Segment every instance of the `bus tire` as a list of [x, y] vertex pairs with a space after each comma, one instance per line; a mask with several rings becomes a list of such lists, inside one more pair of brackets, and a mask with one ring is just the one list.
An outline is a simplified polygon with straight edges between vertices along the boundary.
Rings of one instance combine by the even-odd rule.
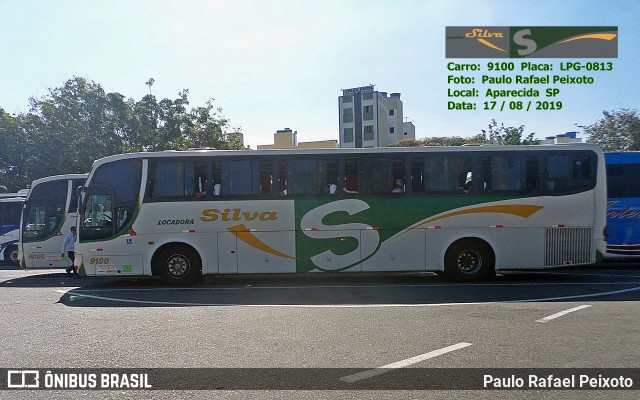
[[18, 246], [16, 245], [9, 245], [4, 251], [4, 260], [9, 263], [13, 265], [18, 265], [19, 263], [19, 255]]
[[200, 256], [192, 247], [184, 245], [170, 245], [161, 250], [155, 258], [155, 270], [162, 280], [164, 282], [171, 285], [180, 286], [193, 284], [201, 280], [202, 276], [202, 262]]
[[462, 239], [455, 242], [450, 246], [445, 255], [445, 271], [447, 276], [459, 281], [477, 281], [487, 279], [491, 277], [495, 274], [495, 256], [490, 246], [484, 241], [477, 239]]

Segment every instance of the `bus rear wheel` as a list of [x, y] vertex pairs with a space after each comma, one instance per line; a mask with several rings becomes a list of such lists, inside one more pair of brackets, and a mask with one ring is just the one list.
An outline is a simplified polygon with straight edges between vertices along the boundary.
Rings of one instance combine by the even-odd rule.
[[495, 258], [491, 247], [483, 241], [475, 239], [462, 239], [452, 244], [447, 251], [445, 257], [445, 270], [447, 275], [456, 280], [463, 281], [477, 281], [489, 278], [495, 274]]
[[16, 245], [12, 245], [7, 247], [4, 251], [4, 260], [12, 264], [18, 265], [19, 261], [19, 255], [18, 246]]
[[199, 255], [193, 248], [182, 245], [175, 245], [164, 248], [158, 255], [155, 263], [156, 270], [162, 280], [168, 284], [179, 286], [192, 284], [198, 282], [202, 277], [202, 263]]

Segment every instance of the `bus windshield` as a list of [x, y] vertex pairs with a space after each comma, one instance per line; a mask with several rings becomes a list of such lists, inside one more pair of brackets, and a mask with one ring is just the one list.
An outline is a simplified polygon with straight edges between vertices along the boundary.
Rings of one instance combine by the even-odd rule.
[[59, 180], [43, 183], [34, 187], [31, 192], [24, 211], [23, 234], [23, 241], [28, 242], [36, 240], [42, 240], [55, 235], [59, 232], [65, 216], [67, 195], [67, 180]]
[[69, 231], [72, 226], [76, 226], [78, 205], [77, 200], [77, 188], [86, 182], [86, 174], [68, 174], [41, 178], [33, 182], [32, 187], [25, 202], [20, 232], [21, 242], [20, 246], [21, 251], [20, 264], [26, 268], [48, 268], [69, 267], [70, 261], [66, 255], [61, 256], [61, 247], [64, 237]]

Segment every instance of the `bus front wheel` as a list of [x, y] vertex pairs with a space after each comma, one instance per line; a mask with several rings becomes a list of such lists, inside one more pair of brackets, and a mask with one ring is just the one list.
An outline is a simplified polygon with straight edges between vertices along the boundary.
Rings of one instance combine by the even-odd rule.
[[495, 273], [495, 258], [492, 249], [486, 242], [475, 239], [461, 239], [450, 246], [445, 255], [445, 270], [448, 276], [456, 280], [463, 281], [476, 281], [491, 278]]
[[188, 285], [198, 282], [202, 277], [202, 263], [198, 254], [193, 248], [182, 245], [173, 245], [165, 248], [160, 252], [156, 258], [156, 270], [162, 280], [166, 283], [173, 285]]

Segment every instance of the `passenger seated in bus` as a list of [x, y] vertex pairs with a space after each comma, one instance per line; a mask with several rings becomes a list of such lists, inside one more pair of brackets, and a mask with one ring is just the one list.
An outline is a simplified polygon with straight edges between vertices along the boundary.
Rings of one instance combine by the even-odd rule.
[[467, 194], [471, 192], [472, 188], [472, 182], [470, 179], [469, 181], [465, 183], [465, 184], [461, 189], [461, 191], [465, 194]]
[[393, 187], [392, 193], [395, 194], [403, 193], [404, 191], [404, 182], [402, 179], [398, 178], [397, 180], [396, 178], [394, 189]]
[[468, 172], [467, 171], [464, 185], [460, 187], [460, 191], [466, 194], [467, 194], [471, 191], [472, 187], [472, 172]]
[[214, 196], [219, 196], [221, 192], [221, 184], [219, 183], [217, 183], [213, 185], [213, 192]]
[[327, 185], [327, 191], [329, 195], [336, 195], [337, 185], [332, 183]]

